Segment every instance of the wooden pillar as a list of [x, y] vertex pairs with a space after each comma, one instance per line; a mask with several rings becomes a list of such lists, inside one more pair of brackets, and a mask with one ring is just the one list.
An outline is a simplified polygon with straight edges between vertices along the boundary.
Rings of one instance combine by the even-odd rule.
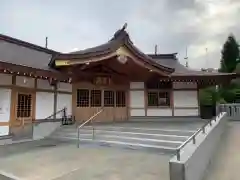
[[[15, 122], [15, 117], [16, 119], [15, 115], [16, 107], [16, 92], [15, 88], [16, 82], [16, 77], [14, 74], [12, 77], [11, 95], [10, 99], [11, 97], [10, 110], [10, 121], [9, 119], [10, 125], [10, 129], [11, 127], [12, 126], [13, 126]], [[10, 130], [11, 132], [11, 129]]]
[[54, 110], [53, 108], [54, 112], [53, 111], [54, 115], [53, 118], [54, 120], [55, 121], [57, 117], [56, 118], [57, 108], [57, 85], [58, 84], [54, 85]]
[[37, 82], [37, 78], [35, 78], [34, 81], [34, 89], [32, 95], [32, 121], [35, 121], [36, 117], [36, 101], [37, 87], [38, 87]]
[[145, 102], [144, 106], [145, 112], [145, 116], [147, 116], [148, 100], [148, 93], [147, 88], [145, 82], [144, 83], [144, 104]]
[[174, 83], [172, 80], [171, 84], [172, 82], [171, 88], [172, 86], [170, 93], [170, 104], [172, 111], [172, 116], [174, 116]]
[[196, 81], [197, 87], [197, 94], [198, 108], [198, 115], [201, 116], [200, 110], [201, 112], [200, 104], [201, 106], [200, 101], [200, 96], [199, 98], [200, 94], [199, 92], [200, 88], [199, 85]]
[[170, 103], [172, 111], [172, 116], [174, 116], [174, 90], [172, 87], [172, 90], [170, 92]]

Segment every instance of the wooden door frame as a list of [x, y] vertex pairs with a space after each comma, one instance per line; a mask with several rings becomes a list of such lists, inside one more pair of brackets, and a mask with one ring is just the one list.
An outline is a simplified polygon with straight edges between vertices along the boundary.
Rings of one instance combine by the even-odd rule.
[[18, 120], [17, 115], [18, 96], [18, 94], [27, 94], [32, 96], [31, 101], [31, 114], [30, 118], [26, 118], [26, 123], [33, 123], [31, 122], [35, 121], [36, 107], [36, 93], [35, 89], [26, 88], [22, 87], [16, 87], [12, 89], [12, 107], [11, 115], [12, 113], [11, 120], [12, 120], [11, 123], [13, 126], [18, 126], [23, 125], [21, 121]]
[[[91, 108], [90, 104], [91, 99], [91, 95], [90, 91], [93, 90], [100, 90], [101, 92], [101, 107], [104, 107], [104, 90], [114, 91], [115, 93], [116, 94], [116, 91], [124, 91], [125, 93], [125, 101], [126, 107], [125, 105], [126, 111], [126, 119], [130, 118], [129, 117], [129, 82], [128, 84], [107, 86], [97, 86], [91, 83], [87, 82], [80, 82], [73, 84], [72, 104], [73, 114], [74, 115], [76, 116], [77, 114], [76, 112], [77, 108], [81, 108], [82, 107], [77, 107], [76, 100], [77, 102], [77, 90], [80, 89], [84, 89], [89, 90], [89, 104], [88, 108]], [[115, 94], [114, 98], [116, 104], [116, 95]], [[118, 108], [115, 106], [114, 104], [114, 108]], [[114, 120], [116, 118], [113, 118], [113, 122]], [[84, 107], [82, 108], [86, 108], [88, 107]], [[93, 106], [92, 108], [94, 108]]]

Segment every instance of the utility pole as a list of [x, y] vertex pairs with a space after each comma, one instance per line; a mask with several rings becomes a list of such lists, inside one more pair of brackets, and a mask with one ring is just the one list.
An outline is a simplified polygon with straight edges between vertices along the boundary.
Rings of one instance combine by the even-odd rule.
[[189, 67], [188, 60], [188, 48], [186, 48], [186, 54], [185, 58], [184, 58], [186, 62], [185, 66], [188, 67]]
[[205, 68], [208, 69], [208, 48], [204, 49], [206, 50], [206, 55]]
[[156, 51], [158, 51], [158, 47], [159, 46], [155, 45], [155, 54], [156, 56], [158, 52]]
[[46, 37], [45, 40], [45, 48], [48, 48], [48, 37]]

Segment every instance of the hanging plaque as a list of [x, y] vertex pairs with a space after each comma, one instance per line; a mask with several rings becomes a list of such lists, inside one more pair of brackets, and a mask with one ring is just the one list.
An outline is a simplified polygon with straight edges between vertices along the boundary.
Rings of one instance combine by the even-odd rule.
[[110, 84], [111, 82], [111, 78], [109, 77], [95, 77], [93, 83], [96, 85], [100, 85], [100, 86], [104, 85], [105, 86]]

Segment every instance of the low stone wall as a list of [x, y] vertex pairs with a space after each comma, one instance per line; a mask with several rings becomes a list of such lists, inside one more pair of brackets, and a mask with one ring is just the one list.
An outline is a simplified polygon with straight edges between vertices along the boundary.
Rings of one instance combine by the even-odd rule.
[[240, 121], [240, 103], [235, 103], [231, 104], [219, 104], [216, 108], [217, 113], [224, 112], [226, 112], [228, 117], [229, 117], [229, 120], [234, 121]]
[[201, 131], [196, 137], [196, 144], [193, 144], [193, 142], [189, 142], [181, 151], [180, 155], [181, 155], [180, 161], [178, 161], [176, 156], [175, 156], [171, 159], [169, 163], [170, 173], [170, 180], [202, 180], [202, 179], [211, 160], [213, 154], [216, 149], [216, 147], [219, 142], [227, 124], [228, 119], [226, 115], [226, 113], [222, 113], [219, 118], [217, 116], [217, 120], [212, 122], [212, 126], [208, 125], [207, 125], [206, 129], [206, 133], [204, 135]]
[[[22, 127], [15, 127], [14, 133], [16, 134], [10, 136], [0, 137], [0, 145], [4, 145], [9, 144], [18, 143], [36, 140], [39, 140], [49, 136], [52, 133], [61, 126], [62, 122], [60, 121], [43, 121], [45, 122], [40, 122], [26, 125]], [[32, 131], [28, 131], [29, 128]]]
[[37, 140], [42, 139], [48, 136], [52, 133], [58, 128], [61, 126], [61, 122], [42, 122], [44, 123], [34, 124], [33, 129], [33, 140]]

